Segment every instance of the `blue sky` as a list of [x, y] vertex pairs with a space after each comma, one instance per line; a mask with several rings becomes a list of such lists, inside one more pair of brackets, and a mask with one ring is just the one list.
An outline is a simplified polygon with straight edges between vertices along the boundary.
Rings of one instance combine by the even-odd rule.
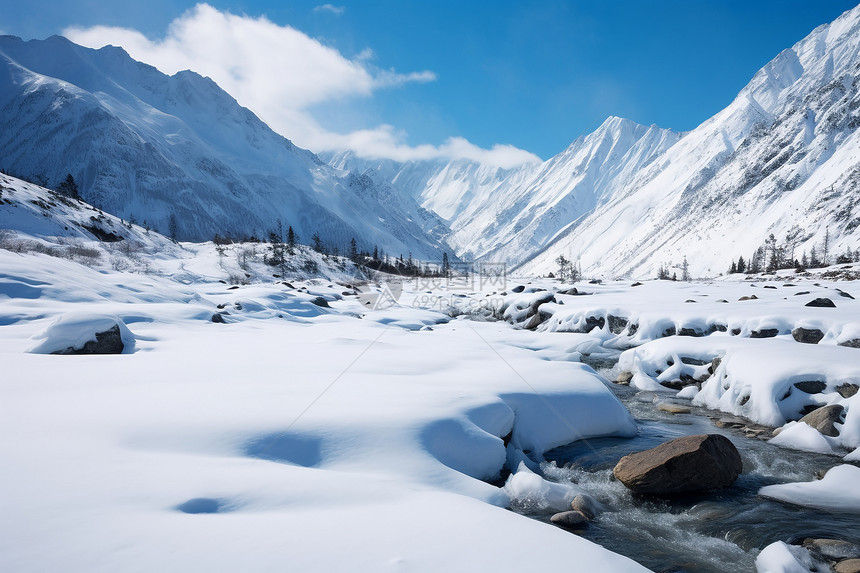
[[[195, 3], [176, 0], [125, 1], [69, 0], [25, 2], [2, 0], [1, 31], [31, 39], [64, 32], [86, 45], [126, 42], [137, 46], [128, 52], [168, 72], [174, 59], [214, 79], [284, 135], [313, 150], [344, 145], [399, 159], [440, 154], [472, 156], [493, 148], [503, 164], [531, 158], [516, 147], [546, 159], [562, 150], [577, 137], [593, 130], [610, 114], [678, 130], [690, 130], [727, 105], [760, 67], [821, 24], [830, 21], [855, 4], [841, 0], [717, 1], [702, 0], [530, 1], [369, 0], [321, 2], [209, 1], [209, 12], [195, 9]], [[196, 61], [187, 44], [194, 37], [228, 37], [253, 44], [266, 35], [269, 43], [254, 45], [225, 72], [202, 48]], [[237, 75], [236, 67], [253, 58], [268, 61], [277, 53], [276, 69], [258, 65]], [[183, 18], [184, 32], [168, 43], [170, 23]], [[277, 84], [278, 76], [297, 76], [295, 83]], [[126, 41], [130, 29], [142, 33], [138, 39]], [[254, 28], [264, 16], [271, 26]]]

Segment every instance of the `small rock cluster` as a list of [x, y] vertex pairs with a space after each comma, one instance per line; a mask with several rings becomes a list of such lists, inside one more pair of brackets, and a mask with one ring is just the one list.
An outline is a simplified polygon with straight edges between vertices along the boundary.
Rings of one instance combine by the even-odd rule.
[[570, 510], [554, 514], [549, 521], [568, 530], [578, 530], [584, 527], [600, 513], [601, 506], [597, 501], [590, 497], [585, 495], [579, 494], [572, 501]]

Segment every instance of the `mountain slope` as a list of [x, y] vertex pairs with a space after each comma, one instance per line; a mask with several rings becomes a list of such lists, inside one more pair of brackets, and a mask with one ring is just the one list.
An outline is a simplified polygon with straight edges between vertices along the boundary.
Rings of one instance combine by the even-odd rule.
[[525, 273], [546, 273], [557, 269], [554, 260], [560, 255], [580, 259], [583, 270], [593, 275], [651, 277], [661, 265], [679, 266], [686, 256], [693, 276], [712, 276], [726, 271], [737, 256], [749, 257], [772, 233], [783, 247], [797, 257], [829, 238], [831, 254], [859, 248], [860, 230], [860, 6], [825, 25], [766, 65], [725, 109], [686, 135], [611, 117], [592, 134], [575, 140], [568, 149], [542, 164], [504, 171], [469, 162], [369, 162], [348, 153], [322, 155], [335, 166], [372, 169], [446, 220], [451, 229], [450, 243], [461, 257], [507, 262]]
[[596, 274], [650, 276], [662, 262], [678, 263], [687, 256], [693, 275], [710, 276], [726, 271], [735, 257], [747, 257], [772, 234], [799, 258], [802, 252], [821, 245], [827, 233], [832, 253], [839, 253], [847, 247], [856, 249], [860, 240], [860, 26], [860, 6], [848, 12], [829, 25], [821, 26], [792, 48], [784, 51], [760, 71], [729, 106], [694, 130], [639, 175], [634, 185], [614, 190], [612, 199], [562, 236], [547, 251], [532, 258], [520, 268], [526, 272], [548, 272], [559, 253], [581, 254], [583, 267]]
[[375, 245], [390, 253], [412, 252], [416, 257], [439, 260], [446, 247], [439, 239], [446, 231], [444, 223], [409, 199], [358, 175], [332, 169], [310, 152], [297, 148], [275, 132], [208, 79], [187, 70], [168, 77], [152, 67], [132, 60], [121, 48], [108, 47], [91, 51], [59, 37], [27, 42], [6, 35], [0, 38], [0, 166], [8, 171], [57, 183], [70, 171], [76, 178], [85, 199], [125, 218], [143, 219], [166, 231], [172, 214], [176, 218], [179, 238], [201, 240], [216, 234], [261, 235], [274, 228], [278, 218], [293, 227], [305, 241], [317, 232], [328, 245], [344, 249], [353, 236], [360, 247], [370, 249]]
[[401, 164], [386, 160], [374, 162], [358, 158], [351, 152], [321, 155], [338, 168], [367, 170], [404, 192], [411, 194], [426, 208], [432, 210], [447, 221], [451, 229], [448, 241], [462, 258], [518, 262], [526, 255], [539, 252], [561, 231], [605, 202], [616, 188], [624, 186], [642, 169], [681, 138], [680, 134], [654, 126], [646, 127], [622, 118], [610, 117], [594, 133], [578, 138], [563, 152], [541, 164], [529, 164], [509, 170], [488, 167], [472, 161], [414, 161]]

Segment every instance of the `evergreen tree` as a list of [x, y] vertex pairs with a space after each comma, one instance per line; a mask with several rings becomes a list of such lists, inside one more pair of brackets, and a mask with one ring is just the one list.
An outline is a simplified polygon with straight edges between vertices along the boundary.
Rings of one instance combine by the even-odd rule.
[[349, 248], [349, 258], [355, 262], [357, 262], [358, 258], [357, 244], [355, 239], [351, 237]]
[[320, 237], [318, 233], [315, 231], [311, 238], [312, 242], [313, 249], [318, 252], [323, 252], [323, 245]]
[[372, 257], [374, 261], [378, 261], [379, 259], [378, 248], [375, 244]]
[[729, 271], [728, 270], [729, 274], [735, 274], [739, 271], [737, 271], [737, 267], [735, 262], [733, 258]]
[[58, 186], [56, 190], [59, 193], [73, 199], [80, 199], [79, 190], [76, 181], [70, 172], [63, 181]]
[[287, 236], [287, 242], [290, 247], [294, 246], [296, 242], [296, 235], [293, 230], [294, 229], [290, 226], [288, 227]]
[[168, 220], [168, 231], [170, 239], [175, 242], [177, 238], [178, 228], [178, 223], [176, 215], [173, 213], [171, 213]]
[[447, 253], [448, 252], [443, 252], [442, 263], [442, 270], [443, 274], [447, 275], [450, 269], [449, 259]]
[[688, 261], [685, 255], [682, 262], [682, 280], [686, 282], [691, 281], [691, 277], [689, 272], [689, 268]]
[[737, 264], [737, 271], [738, 273], [742, 273], [746, 272], [746, 263], [743, 258], [742, 256], [739, 256]]

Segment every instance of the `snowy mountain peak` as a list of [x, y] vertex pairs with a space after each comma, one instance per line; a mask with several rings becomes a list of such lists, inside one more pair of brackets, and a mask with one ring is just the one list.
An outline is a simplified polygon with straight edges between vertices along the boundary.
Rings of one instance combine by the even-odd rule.
[[180, 239], [208, 239], [214, 235], [263, 236], [281, 220], [307, 242], [315, 232], [332, 248], [345, 249], [353, 237], [361, 249], [372, 250], [375, 245], [386, 252], [412, 252], [416, 258], [439, 260], [448, 247], [440, 241], [445, 226], [408, 196], [397, 196], [385, 188], [356, 186], [345, 174], [327, 166], [311, 152], [294, 147], [290, 141], [277, 134], [211, 80], [189, 70], [168, 77], [153, 67], [132, 60], [122, 48], [108, 47], [96, 50], [79, 46], [61, 37], [26, 42], [12, 36], [0, 38], [0, 76], [3, 87], [0, 103], [0, 168], [54, 185], [71, 172], [86, 199], [124, 218], [146, 219], [163, 231], [175, 217]]

